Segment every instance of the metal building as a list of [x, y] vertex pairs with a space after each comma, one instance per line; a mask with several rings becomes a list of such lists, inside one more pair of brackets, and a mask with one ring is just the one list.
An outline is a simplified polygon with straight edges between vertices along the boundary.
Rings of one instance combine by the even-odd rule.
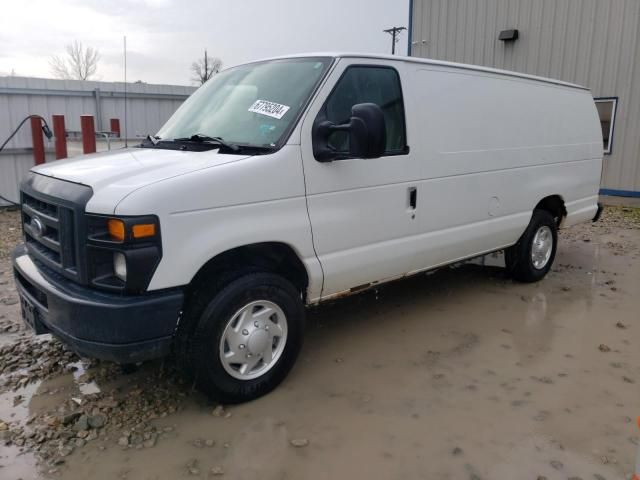
[[410, 0], [409, 54], [415, 56], [487, 66], [559, 79], [589, 87], [596, 100], [603, 130], [604, 162], [601, 194], [640, 196], [640, 0]]
[[[135, 141], [148, 134], [156, 132], [191, 93], [195, 92], [195, 87], [138, 83], [126, 84], [119, 82], [107, 82], [49, 79], [11, 76], [0, 78], [0, 144], [4, 141], [26, 116], [33, 114], [42, 115], [51, 126], [51, 115], [64, 114], [67, 133], [80, 131], [80, 115], [94, 115], [96, 131], [108, 130], [111, 117], [121, 119], [122, 134]], [[18, 200], [19, 184], [34, 163], [31, 130], [27, 122], [0, 153], [0, 196], [14, 202]], [[54, 161], [53, 142], [47, 140], [45, 150], [46, 161]], [[0, 207], [7, 204], [0, 197]], [[125, 98], [127, 106], [125, 111]]]

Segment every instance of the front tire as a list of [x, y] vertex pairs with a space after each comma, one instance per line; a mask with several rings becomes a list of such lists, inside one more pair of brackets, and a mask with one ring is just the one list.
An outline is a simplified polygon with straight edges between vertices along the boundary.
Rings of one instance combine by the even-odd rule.
[[558, 237], [557, 232], [557, 224], [552, 214], [544, 210], [534, 210], [530, 223], [518, 242], [513, 246], [506, 250], [505, 257], [507, 268], [513, 278], [519, 281], [529, 283], [541, 280], [549, 271], [555, 258]]
[[302, 345], [305, 319], [305, 312], [300, 293], [290, 282], [280, 276], [269, 273], [250, 273], [232, 281], [207, 302], [195, 323], [189, 343], [188, 362], [193, 372], [197, 387], [213, 399], [226, 403], [238, 403], [251, 400], [270, 392], [284, 380], [294, 364]]

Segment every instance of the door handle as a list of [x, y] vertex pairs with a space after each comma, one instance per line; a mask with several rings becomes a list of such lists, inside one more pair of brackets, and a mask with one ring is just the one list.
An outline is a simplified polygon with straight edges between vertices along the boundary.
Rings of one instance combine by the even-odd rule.
[[415, 210], [417, 206], [417, 188], [415, 187], [411, 187], [408, 189], [409, 201], [409, 206], [410, 210]]

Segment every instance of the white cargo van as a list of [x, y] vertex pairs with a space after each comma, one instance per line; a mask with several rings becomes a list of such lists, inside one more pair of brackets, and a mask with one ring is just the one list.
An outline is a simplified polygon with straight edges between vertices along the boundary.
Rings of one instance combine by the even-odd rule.
[[21, 295], [24, 319], [39, 333], [51, 332], [84, 355], [130, 363], [174, 353], [202, 390], [225, 403], [243, 401], [265, 394], [284, 379], [298, 355], [303, 338], [305, 307], [391, 280], [504, 249], [507, 269], [517, 281], [538, 281], [550, 270], [556, 250], [558, 228], [597, 219], [603, 145], [596, 107], [588, 89], [558, 81], [473, 66], [411, 58], [352, 54], [327, 54], [278, 58], [232, 67], [215, 76], [188, 99], [157, 134], [135, 148], [50, 163], [34, 168], [21, 188], [24, 242], [14, 253], [15, 278]]

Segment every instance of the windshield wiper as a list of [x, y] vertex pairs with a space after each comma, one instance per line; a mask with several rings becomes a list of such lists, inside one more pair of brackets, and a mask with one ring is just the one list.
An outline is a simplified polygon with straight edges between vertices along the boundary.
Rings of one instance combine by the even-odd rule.
[[150, 141], [153, 145], [156, 145], [161, 138], [162, 137], [157, 136], [147, 135], [146, 140]]
[[213, 137], [206, 135], [197, 133], [189, 137], [175, 138], [172, 141], [183, 142], [212, 143], [228, 149], [235, 152], [239, 151], [240, 147], [236, 144], [228, 143], [221, 137]]
[[140, 145], [141, 146], [143, 146], [151, 144], [152, 147], [154, 147], [158, 144], [161, 139], [159, 136], [147, 135], [142, 141]]
[[[195, 134], [189, 137], [182, 137], [171, 139], [164, 139], [157, 136], [147, 136], [138, 147], [149, 148], [172, 149], [171, 145], [180, 144], [189, 144], [198, 145], [197, 152], [202, 149], [201, 145], [210, 145], [214, 148], [220, 147], [234, 153], [264, 154], [273, 152], [275, 149], [275, 145], [252, 145], [238, 144], [227, 142], [221, 137], [214, 137], [202, 134]], [[180, 149], [186, 148], [186, 145], [182, 145]]]

